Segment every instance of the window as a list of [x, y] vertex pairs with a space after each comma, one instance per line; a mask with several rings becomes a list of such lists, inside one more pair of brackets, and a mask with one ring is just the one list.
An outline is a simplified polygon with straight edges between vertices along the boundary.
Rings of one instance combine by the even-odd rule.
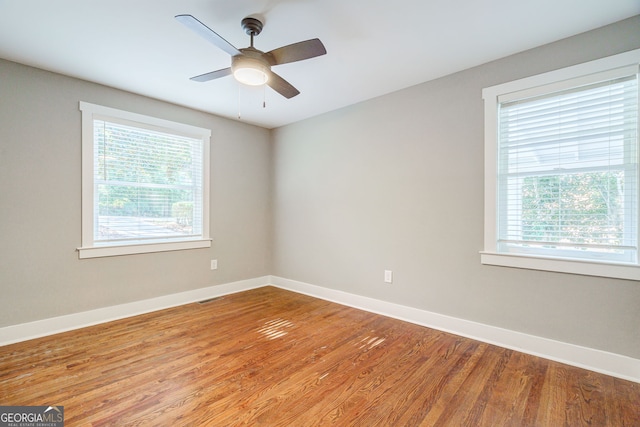
[[210, 247], [208, 210], [209, 154], [210, 130], [81, 102], [82, 120], [82, 246], [79, 250], [80, 258], [84, 258]]
[[481, 256], [482, 263], [629, 279], [640, 279], [638, 256], [638, 193], [640, 189], [638, 166], [638, 78], [640, 49], [600, 60], [484, 89], [485, 114], [485, 249]]

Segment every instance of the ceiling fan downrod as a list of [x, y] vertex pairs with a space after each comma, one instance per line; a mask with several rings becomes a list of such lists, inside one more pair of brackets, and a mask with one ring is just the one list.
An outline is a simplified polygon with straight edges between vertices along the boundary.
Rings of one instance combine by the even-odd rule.
[[241, 25], [244, 30], [250, 37], [250, 47], [253, 48], [254, 46], [254, 37], [260, 34], [263, 28], [263, 24], [260, 20], [251, 17], [247, 17], [241, 20]]

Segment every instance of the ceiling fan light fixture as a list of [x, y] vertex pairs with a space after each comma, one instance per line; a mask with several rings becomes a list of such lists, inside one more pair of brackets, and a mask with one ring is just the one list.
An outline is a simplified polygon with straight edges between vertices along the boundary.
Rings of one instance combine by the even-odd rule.
[[248, 85], [254, 86], [258, 86], [262, 85], [266, 83], [268, 79], [266, 74], [262, 70], [254, 68], [246, 67], [248, 68], [240, 68], [235, 70], [233, 74], [235, 79], [239, 82]]
[[231, 69], [232, 68], [233, 77], [239, 82], [247, 85], [258, 86], [266, 84], [268, 80], [268, 74], [269, 70], [267, 66], [257, 59], [243, 56], [238, 56], [234, 58]]

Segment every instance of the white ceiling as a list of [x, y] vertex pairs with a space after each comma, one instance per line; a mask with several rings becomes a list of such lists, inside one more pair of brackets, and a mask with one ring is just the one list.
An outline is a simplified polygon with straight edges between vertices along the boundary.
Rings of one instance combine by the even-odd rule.
[[[431, 0], [153, 0], [0, 0], [0, 57], [13, 61], [122, 89], [231, 118], [237, 118], [240, 110], [241, 120], [269, 128], [277, 127], [394, 91], [640, 14], [640, 0]], [[265, 23], [264, 31], [256, 38], [255, 47], [264, 51], [311, 38], [320, 38], [326, 47], [327, 55], [300, 62], [273, 67], [276, 72], [300, 90], [301, 94], [288, 100], [269, 89], [242, 87], [230, 76], [205, 83], [190, 82], [189, 77], [230, 66], [230, 56], [199, 37], [174, 19], [177, 14], [192, 14], [238, 48], [249, 46], [249, 38], [240, 27], [242, 17], [260, 15]], [[266, 97], [266, 108], [261, 107]]]

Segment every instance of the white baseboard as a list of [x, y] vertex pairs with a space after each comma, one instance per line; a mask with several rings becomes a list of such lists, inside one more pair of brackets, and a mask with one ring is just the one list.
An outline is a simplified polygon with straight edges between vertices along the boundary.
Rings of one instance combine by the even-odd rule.
[[394, 318], [499, 346], [612, 376], [640, 383], [640, 360], [617, 354], [540, 337], [435, 313], [371, 298], [275, 276], [271, 276], [270, 282], [273, 286]]
[[345, 305], [488, 343], [620, 378], [640, 383], [640, 360], [621, 355], [530, 335], [418, 309], [310, 284], [274, 276], [264, 276], [256, 278], [219, 285], [78, 313], [0, 328], [0, 346], [85, 327], [172, 307], [270, 285], [284, 289]]
[[129, 317], [221, 296], [264, 286], [268, 284], [270, 276], [256, 278], [207, 287], [159, 297], [77, 313], [47, 319], [0, 328], [0, 346], [28, 340], [67, 331]]

